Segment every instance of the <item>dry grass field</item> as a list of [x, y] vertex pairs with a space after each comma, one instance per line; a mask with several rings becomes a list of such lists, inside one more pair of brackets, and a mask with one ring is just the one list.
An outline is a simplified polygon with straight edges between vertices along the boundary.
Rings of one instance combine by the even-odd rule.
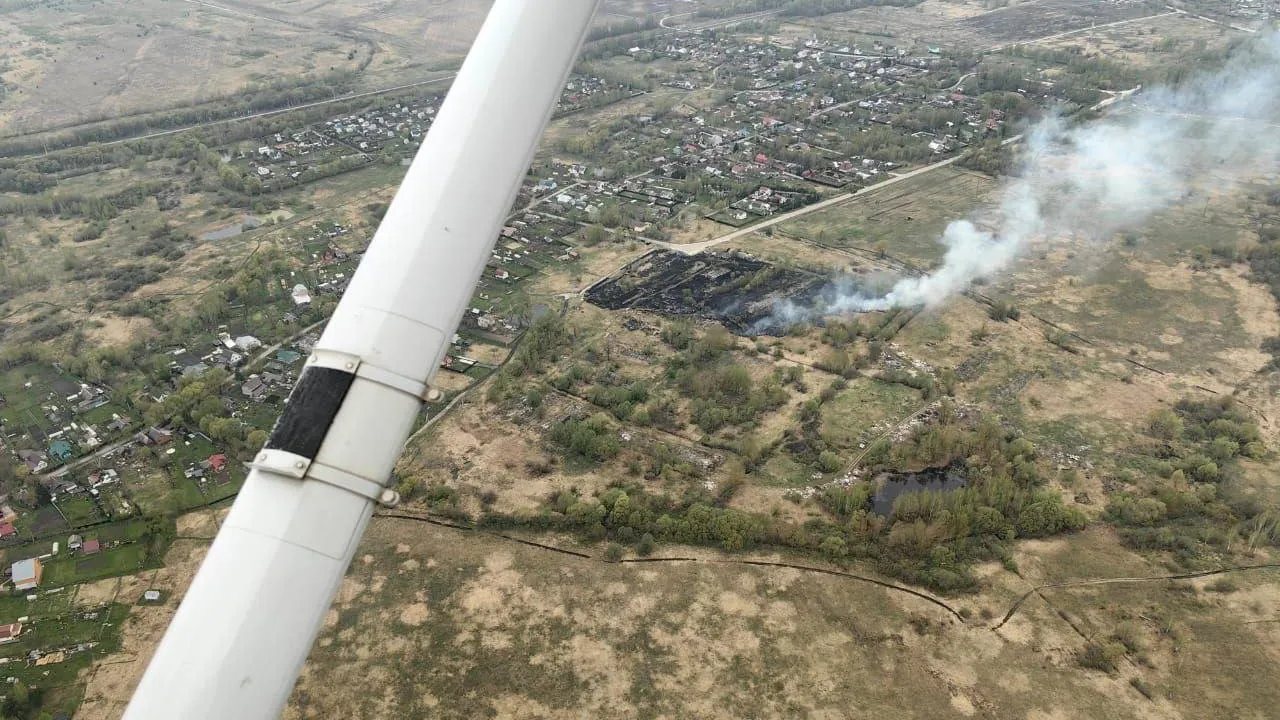
[[[971, 617], [966, 622], [921, 599], [857, 581], [796, 570], [725, 564], [718, 555], [672, 547], [669, 554], [702, 559], [697, 562], [609, 564], [412, 521], [386, 518], [374, 522], [290, 702], [287, 718], [351, 717], [646, 718], [706, 717], [915, 718], [1121, 718], [1266, 717], [1278, 698], [1269, 677], [1276, 668], [1274, 607], [1266, 598], [1278, 588], [1275, 570], [1235, 574], [1231, 592], [1208, 590], [1212, 582], [1152, 582], [1044, 590], [998, 630], [991, 629], [1019, 595], [1038, 583], [1089, 575], [1159, 575], [1160, 569], [1118, 549], [1104, 533], [1091, 533], [1066, 541], [1026, 543], [1018, 553], [1023, 577], [990, 567], [984, 593], [949, 601]], [[1108, 637], [1120, 628], [1135, 646], [1134, 659], [1114, 674], [1079, 669], [1073, 657], [1087, 639]], [[353, 694], [344, 678], [365, 677], [378, 692]]]
[[[490, 0], [425, 0], [420, 2], [304, 0], [269, 2], [261, 0], [136, 0], [109, 8], [92, 0], [61, 0], [47, 3], [18, 3], [0, 15], [0, 71], [6, 90], [0, 98], [0, 135], [10, 135], [233, 97], [245, 87], [305, 81], [337, 72], [355, 72], [359, 89], [377, 89], [422, 80], [425, 73], [454, 68], [468, 50], [488, 11]], [[597, 25], [642, 19], [663, 9], [635, 0], [609, 0], [595, 20]]]
[[327, 30], [263, 20], [246, 13], [222, 10], [205, 3], [140, 0], [110, 10], [98, 3], [81, 2], [39, 3], [0, 15], [0, 41], [8, 68], [2, 73], [7, 90], [0, 104], [0, 133], [13, 134], [200, 102], [227, 96], [251, 84], [315, 77], [337, 70], [354, 70], [368, 59], [369, 46]]

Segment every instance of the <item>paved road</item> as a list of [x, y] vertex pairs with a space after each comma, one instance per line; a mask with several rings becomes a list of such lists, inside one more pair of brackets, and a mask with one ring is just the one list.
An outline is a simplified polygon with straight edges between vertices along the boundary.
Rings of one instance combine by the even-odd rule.
[[[945, 160], [913, 170], [877, 183], [863, 187], [853, 192], [839, 195], [809, 206], [775, 216], [761, 222], [735, 230], [716, 238], [695, 243], [677, 244], [655, 241], [650, 244], [691, 255], [730, 241], [743, 237], [762, 229], [775, 225], [846, 202], [856, 197], [950, 165], [962, 156], [956, 155]], [[1140, 86], [1128, 90], [1117, 92], [1092, 106], [1091, 110], [1100, 110], [1128, 97], [1139, 90]], [[1019, 142], [1023, 137], [1022, 133], [1001, 141], [1002, 146]]]
[[876, 94], [862, 98], [858, 98], [830, 106], [811, 113], [807, 121], [812, 122], [822, 115], [829, 113], [872, 98], [881, 93]]
[[[555, 189], [540, 197], [536, 198], [522, 208], [518, 209], [513, 209], [507, 218], [508, 222], [531, 210], [537, 206], [550, 199], [573, 188], [581, 186], [585, 181], [577, 181], [566, 186]], [[655, 171], [651, 169], [624, 178], [621, 182], [626, 182], [652, 174]], [[560, 219], [564, 219], [550, 213], [544, 212], [542, 214]]]
[[[301, 104], [278, 109], [195, 124], [158, 132], [99, 143], [96, 146], [107, 146], [171, 135], [205, 127], [269, 116], [361, 98], [444, 82], [452, 80], [456, 74], [440, 78], [339, 96], [330, 99]], [[51, 130], [47, 132], [55, 132], [58, 130]], [[40, 133], [28, 133], [34, 135]]]
[[961, 76], [952, 86], [943, 89], [943, 91], [951, 91], [957, 88], [967, 79], [974, 76], [977, 73], [971, 72]]
[[[860, 195], [895, 184], [954, 163], [961, 156], [957, 155], [945, 160], [913, 170], [877, 183], [860, 188], [856, 191], [835, 196], [826, 200], [775, 216], [763, 221], [728, 233], [717, 238], [699, 242], [684, 244], [675, 244], [663, 242], [656, 242], [652, 244], [692, 255], [751, 234], [757, 231], [844, 203]], [[1020, 134], [1003, 142], [1007, 144], [1021, 138]]]
[[272, 353], [280, 349], [283, 345], [293, 342], [299, 338], [324, 324], [328, 321], [328, 318], [324, 318], [300, 330], [289, 337], [264, 349], [257, 355], [242, 365], [241, 368], [247, 368], [263, 360]]
[[[91, 454], [76, 460], [56, 469], [40, 474], [40, 477], [48, 477], [55, 478], [63, 476], [72, 470], [95, 459], [111, 453], [133, 442], [130, 437], [103, 447]], [[242, 367], [247, 367], [265, 358], [285, 344], [293, 341], [327, 322], [327, 318], [310, 325], [288, 338], [265, 349]]]
[[735, 17], [710, 21], [696, 24], [677, 26], [665, 24], [667, 20], [678, 17], [682, 17], [695, 14], [691, 12], [666, 16], [660, 19], [659, 23], [662, 28], [674, 31], [697, 31], [724, 27], [754, 20], [758, 20], [773, 16], [781, 12], [781, 8], [778, 9], [763, 11]]
[[59, 468], [39, 474], [38, 477], [51, 478], [56, 478], [61, 477], [76, 468], [102, 456], [109, 454], [122, 447], [132, 444], [133, 440], [130, 437], [103, 447], [91, 454], [68, 463]]
[[[808, 120], [811, 122], [823, 115], [863, 101], [871, 99], [890, 92], [888, 89], [865, 97], [855, 99], [830, 106], [819, 110], [808, 116]], [[951, 86], [938, 90], [941, 92], [948, 92], [957, 88], [967, 79], [976, 74], [971, 72], [962, 76]]]
[[1193, 18], [1201, 20], [1251, 34], [1255, 34], [1258, 30], [1231, 24], [1205, 16], [1189, 13], [1185, 10], [1180, 9], [1170, 5], [1165, 6], [1172, 12], [1177, 14], [1188, 15]]
[[667, 25], [667, 21], [676, 18], [694, 15], [694, 11], [674, 14], [662, 17], [659, 22], [661, 28], [675, 30], [682, 29], [678, 26]]
[[277, 18], [262, 15], [258, 15], [200, 0], [185, 0], [185, 2], [209, 8], [213, 10], [241, 17], [271, 22], [275, 22], [292, 27], [299, 27], [297, 25], [283, 21]]

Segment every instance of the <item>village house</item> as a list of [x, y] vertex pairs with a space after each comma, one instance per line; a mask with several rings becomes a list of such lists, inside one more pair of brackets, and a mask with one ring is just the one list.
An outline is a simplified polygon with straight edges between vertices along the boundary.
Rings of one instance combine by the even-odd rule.
[[266, 382], [258, 375], [254, 374], [249, 377], [241, 386], [241, 391], [244, 396], [254, 401], [260, 401], [267, 395], [269, 388]]
[[49, 445], [48, 452], [49, 457], [58, 462], [64, 462], [70, 459], [73, 455], [73, 451], [70, 442], [61, 438], [53, 440]]
[[226, 468], [228, 460], [226, 455], [220, 453], [211, 455], [205, 462], [205, 463], [210, 470], [214, 472], [221, 472]]
[[92, 489], [96, 489], [100, 487], [118, 482], [119, 478], [118, 472], [115, 469], [107, 468], [89, 475], [87, 479]]
[[11, 567], [11, 578], [17, 591], [24, 591], [38, 588], [43, 572], [43, 567], [39, 558], [30, 558], [13, 563]]
[[59, 496], [79, 493], [83, 489], [74, 482], [64, 478], [41, 478], [40, 483], [49, 493], [52, 501], [57, 501]]
[[134, 441], [144, 445], [161, 445], [168, 444], [172, 439], [172, 431], [156, 427], [151, 427], [144, 431], [140, 432], [134, 436]]
[[41, 472], [47, 468], [47, 457], [42, 453], [37, 451], [26, 449], [22, 449], [17, 452], [19, 458], [27, 467], [29, 471], [33, 474]]

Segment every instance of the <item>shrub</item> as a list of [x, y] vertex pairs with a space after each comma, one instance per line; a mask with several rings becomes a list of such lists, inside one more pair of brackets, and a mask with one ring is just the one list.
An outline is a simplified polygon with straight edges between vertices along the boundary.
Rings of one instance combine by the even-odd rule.
[[1116, 670], [1115, 661], [1124, 654], [1124, 646], [1118, 643], [1109, 643], [1105, 644], [1089, 643], [1081, 650], [1076, 653], [1076, 661], [1081, 667], [1110, 673]]
[[1138, 626], [1132, 622], [1123, 622], [1118, 625], [1113, 633], [1112, 638], [1123, 646], [1125, 650], [1132, 653], [1142, 650], [1141, 635]]
[[991, 319], [1000, 322], [1007, 320], [1018, 320], [1020, 317], [1020, 310], [1009, 301], [1002, 300], [994, 302], [988, 310], [988, 314]]
[[1164, 519], [1168, 508], [1165, 503], [1155, 498], [1143, 498], [1136, 501], [1129, 496], [1121, 495], [1116, 497], [1108, 508], [1112, 515], [1127, 525], [1144, 526], [1151, 526]]
[[1056, 495], [1046, 495], [1022, 508], [1017, 524], [1018, 534], [1023, 537], [1043, 537], [1067, 531], [1075, 531], [1083, 528], [1086, 522], [1082, 512], [1074, 508], [1067, 508], [1063, 505], [1060, 497]]
[[569, 341], [569, 333], [561, 317], [555, 313], [549, 312], [544, 314], [527, 330], [518, 347], [504, 369], [504, 373], [513, 377], [537, 372], [545, 362], [558, 352], [561, 347]]
[[611, 428], [606, 416], [597, 415], [581, 420], [569, 419], [552, 429], [549, 436], [551, 441], [562, 447], [570, 456], [574, 455], [599, 462], [613, 458], [621, 449], [620, 442]]
[[624, 551], [622, 546], [616, 543], [609, 543], [605, 550], [604, 557], [604, 561], [612, 563], [617, 563], [621, 561], [623, 557]]
[[815, 363], [816, 367], [825, 371], [838, 375], [842, 375], [849, 371], [853, 365], [853, 361], [849, 353], [842, 348], [837, 347], [829, 351], [823, 359]]
[[1152, 436], [1163, 440], [1172, 441], [1181, 437], [1184, 427], [1182, 419], [1171, 409], [1162, 409], [1152, 414], [1148, 420], [1148, 431]]
[[645, 532], [641, 537], [636, 547], [636, 551], [639, 556], [644, 557], [650, 556], [656, 547], [656, 542], [654, 536], [650, 533]]
[[820, 467], [824, 472], [831, 473], [838, 471], [842, 465], [840, 457], [837, 453], [829, 450], [825, 450], [820, 453], [818, 462]]
[[433, 511], [442, 511], [452, 507], [456, 507], [458, 503], [458, 494], [456, 490], [444, 484], [435, 484], [427, 486], [425, 490], [424, 499]]
[[1079, 349], [1074, 346], [1071, 341], [1071, 335], [1065, 331], [1050, 330], [1045, 332], [1045, 338], [1047, 341], [1063, 350], [1073, 354], [1079, 354]]
[[1228, 578], [1221, 578], [1211, 583], [1206, 586], [1206, 590], [1210, 592], [1225, 594], [1234, 592], [1238, 590], [1237, 584]]

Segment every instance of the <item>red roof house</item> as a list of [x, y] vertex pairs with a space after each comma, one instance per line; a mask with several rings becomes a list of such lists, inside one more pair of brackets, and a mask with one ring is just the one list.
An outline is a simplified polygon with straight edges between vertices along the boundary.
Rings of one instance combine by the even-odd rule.
[[223, 454], [214, 454], [209, 457], [207, 462], [208, 462], [210, 469], [216, 472], [222, 471], [226, 467], [227, 461], [227, 457]]
[[96, 554], [100, 549], [100, 541], [96, 539], [91, 539], [83, 542], [81, 549], [81, 552], [86, 555]]
[[0, 538], [6, 538], [18, 534], [16, 529], [10, 522], [0, 523]]

